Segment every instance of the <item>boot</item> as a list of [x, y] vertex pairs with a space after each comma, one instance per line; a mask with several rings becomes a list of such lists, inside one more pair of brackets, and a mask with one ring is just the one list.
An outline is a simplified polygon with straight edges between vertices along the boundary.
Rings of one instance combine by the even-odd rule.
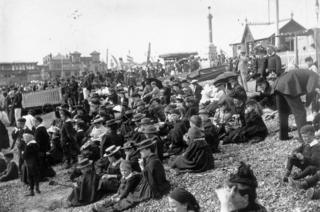
[[35, 195], [33, 190], [30, 190], [30, 193], [29, 193], [24, 196], [34, 196]]
[[41, 193], [39, 189], [39, 186], [37, 186], [35, 190], [36, 190], [36, 193], [40, 194]]

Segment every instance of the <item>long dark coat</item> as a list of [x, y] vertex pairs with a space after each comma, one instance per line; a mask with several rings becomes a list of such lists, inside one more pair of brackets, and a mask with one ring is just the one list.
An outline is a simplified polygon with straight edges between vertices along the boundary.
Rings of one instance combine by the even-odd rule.
[[0, 119], [0, 139], [1, 137], [0, 142], [0, 150], [3, 149], [4, 149], [8, 148], [10, 144], [9, 143], [9, 139], [8, 132], [5, 126]]
[[209, 118], [206, 122], [202, 122], [202, 126], [204, 129], [205, 139], [208, 144], [213, 152], [217, 152], [218, 150], [219, 141], [219, 137], [217, 128], [213, 125], [210, 119]]
[[262, 140], [266, 138], [268, 134], [268, 130], [261, 116], [256, 113], [254, 111], [246, 115], [246, 124], [242, 127], [230, 132], [224, 139], [224, 144], [231, 143], [242, 143], [247, 142], [251, 139], [256, 138]]
[[23, 154], [23, 159], [24, 161], [22, 175], [22, 181], [26, 183], [30, 182], [30, 179], [40, 179], [40, 166], [39, 161], [40, 161], [39, 157], [40, 149], [39, 144], [34, 141], [32, 141], [26, 145], [25, 150]]
[[45, 152], [49, 151], [50, 147], [50, 138], [45, 127], [43, 126], [38, 126], [40, 127], [36, 128], [34, 135], [36, 141], [39, 145], [40, 149], [40, 152], [46, 153]]
[[173, 129], [171, 129], [169, 133], [167, 138], [172, 147], [168, 150], [169, 154], [175, 154], [173, 155], [179, 154], [185, 149], [187, 145], [185, 143], [183, 139], [183, 135], [186, 133], [187, 133], [189, 127], [189, 123], [187, 120], [183, 120], [181, 121], [177, 121], [179, 122], [175, 123]]
[[268, 67], [267, 65], [269, 73], [273, 72], [279, 76], [282, 74], [282, 70], [281, 59], [278, 55], [275, 54], [268, 57]]
[[77, 183], [78, 186], [71, 191], [73, 192], [69, 195], [68, 200], [71, 204], [73, 206], [79, 206], [89, 204], [94, 202], [98, 199], [100, 195], [99, 195], [97, 190], [99, 181], [99, 177], [95, 172], [93, 168], [90, 172], [85, 173], [78, 178]]
[[297, 70], [292, 70], [283, 74], [275, 81], [274, 86], [274, 91], [276, 91], [282, 94], [287, 95], [294, 97], [300, 96], [306, 94], [307, 94], [307, 106], [310, 104], [316, 94], [315, 89], [320, 87], [319, 79], [319, 75], [312, 71], [308, 70], [303, 70], [295, 69]]
[[181, 170], [185, 170], [189, 172], [203, 172], [208, 170], [214, 167], [214, 159], [212, 155], [212, 152], [210, 148], [205, 140], [205, 138], [200, 138], [194, 140], [189, 143], [188, 147], [183, 154], [179, 156], [175, 159], [171, 165], [172, 168], [175, 168]]
[[156, 155], [153, 154], [148, 157], [145, 160], [144, 170], [142, 172], [142, 178], [140, 182], [136, 188], [134, 192], [130, 193], [127, 197], [121, 200], [117, 203], [111, 207], [107, 208], [102, 211], [122, 211], [127, 209], [133, 207], [139, 203], [153, 198], [157, 198], [155, 199], [161, 198], [164, 194], [168, 192], [170, 188], [170, 185], [166, 178], [164, 168], [162, 164]]

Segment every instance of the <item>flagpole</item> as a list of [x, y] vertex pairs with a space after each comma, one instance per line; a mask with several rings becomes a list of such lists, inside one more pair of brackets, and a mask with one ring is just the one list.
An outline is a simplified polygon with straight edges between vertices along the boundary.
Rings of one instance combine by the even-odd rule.
[[106, 68], [108, 72], [108, 56], [109, 52], [107, 48], [106, 53]]

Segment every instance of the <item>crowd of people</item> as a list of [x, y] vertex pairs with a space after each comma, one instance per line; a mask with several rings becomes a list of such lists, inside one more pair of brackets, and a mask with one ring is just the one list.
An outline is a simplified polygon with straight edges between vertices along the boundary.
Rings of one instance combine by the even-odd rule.
[[[16, 119], [15, 128], [11, 135], [13, 142], [10, 149], [18, 148], [18, 166], [13, 161], [13, 152], [7, 150], [0, 158], [0, 182], [20, 178], [31, 190], [27, 195], [31, 196], [41, 192], [39, 183], [55, 176], [55, 172], [52, 166], [63, 163], [63, 168], [71, 170], [70, 179], [74, 182], [72, 191], [67, 198], [52, 203], [51, 209], [62, 207], [73, 207], [94, 203], [91, 211], [121, 211], [131, 208], [144, 201], [160, 198], [169, 193], [169, 206], [175, 211], [200, 211], [201, 207], [194, 196], [184, 188], [173, 188], [166, 176], [165, 165], [179, 173], [200, 173], [216, 168], [213, 153], [219, 153], [222, 145], [233, 143], [262, 143], [269, 133], [262, 116], [265, 109], [278, 110], [280, 131], [279, 135], [280, 141], [289, 139], [288, 115], [294, 113], [301, 146], [289, 157], [283, 180], [285, 182], [291, 181], [301, 188], [308, 189], [311, 198], [320, 197], [319, 192], [314, 186], [320, 179], [320, 145], [314, 136], [319, 129], [319, 115], [315, 115], [314, 123], [307, 123], [305, 106], [319, 101], [318, 97], [320, 92], [319, 75], [312, 70], [303, 69], [284, 72], [274, 51], [270, 51], [267, 66], [262, 61], [257, 68], [257, 91], [252, 95], [248, 95], [246, 84], [246, 73], [241, 71], [245, 64], [237, 64], [241, 72], [225, 72], [218, 76], [213, 83], [214, 88], [210, 94], [195, 80], [172, 77], [161, 81], [154, 78], [129, 80], [123, 74], [115, 73], [101, 77], [87, 74], [80, 83], [74, 78], [67, 80], [63, 85], [64, 103], [55, 109], [55, 118], [48, 129], [44, 126], [42, 118], [31, 111], [25, 116]], [[230, 175], [225, 186], [217, 188], [216, 192], [221, 204], [221, 211], [227, 212], [236, 211], [267, 211], [264, 207], [258, 203], [256, 190], [258, 183], [253, 171], [247, 163], [241, 162], [238, 171]], [[0, 122], [0, 130], [5, 141], [1, 140], [0, 150], [9, 148], [9, 136], [3, 123]], [[105, 92], [100, 93], [95, 91], [93, 83], [97, 77], [104, 83]], [[290, 177], [292, 166], [296, 166], [302, 171]], [[269, 77], [275, 75], [275, 80], [270, 86]], [[306, 102], [301, 101], [301, 95], [307, 95]], [[245, 55], [241, 54], [240, 59], [244, 61]], [[299, 179], [305, 179], [302, 183], [295, 181]]]

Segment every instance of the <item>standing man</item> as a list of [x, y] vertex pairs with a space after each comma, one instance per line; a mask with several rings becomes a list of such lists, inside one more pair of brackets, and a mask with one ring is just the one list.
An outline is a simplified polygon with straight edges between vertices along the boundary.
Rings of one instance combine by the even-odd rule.
[[34, 132], [35, 140], [39, 146], [39, 156], [40, 162], [39, 160], [40, 172], [40, 177], [42, 178], [46, 177], [47, 164], [46, 159], [46, 152], [50, 150], [50, 138], [46, 128], [42, 123], [43, 121], [41, 117], [40, 116], [36, 116], [35, 119], [35, 134]]
[[282, 140], [287, 140], [291, 138], [288, 135], [289, 128], [288, 125], [288, 118], [290, 113], [293, 113], [298, 130], [306, 124], [306, 113], [305, 106], [301, 100], [301, 95], [306, 95], [306, 106], [310, 105], [316, 93], [315, 89], [320, 87], [319, 75], [309, 70], [301, 70], [297, 69], [287, 72], [283, 73], [274, 83], [274, 92], [276, 97], [276, 101], [277, 109], [279, 113], [279, 126], [280, 124], [279, 139]]
[[22, 102], [22, 97], [21, 88], [15, 88], [15, 92], [13, 101], [14, 115], [15, 120], [17, 120], [21, 118]]
[[269, 57], [268, 58], [268, 73], [274, 73], [279, 77], [283, 72], [282, 68], [281, 59], [276, 53], [276, 51], [274, 47], [270, 46], [269, 48], [268, 46], [267, 52]]
[[247, 83], [248, 67], [248, 57], [246, 56], [246, 52], [243, 50], [241, 50], [239, 57], [238, 67], [238, 71], [240, 72], [241, 83], [245, 90], [248, 91]]

